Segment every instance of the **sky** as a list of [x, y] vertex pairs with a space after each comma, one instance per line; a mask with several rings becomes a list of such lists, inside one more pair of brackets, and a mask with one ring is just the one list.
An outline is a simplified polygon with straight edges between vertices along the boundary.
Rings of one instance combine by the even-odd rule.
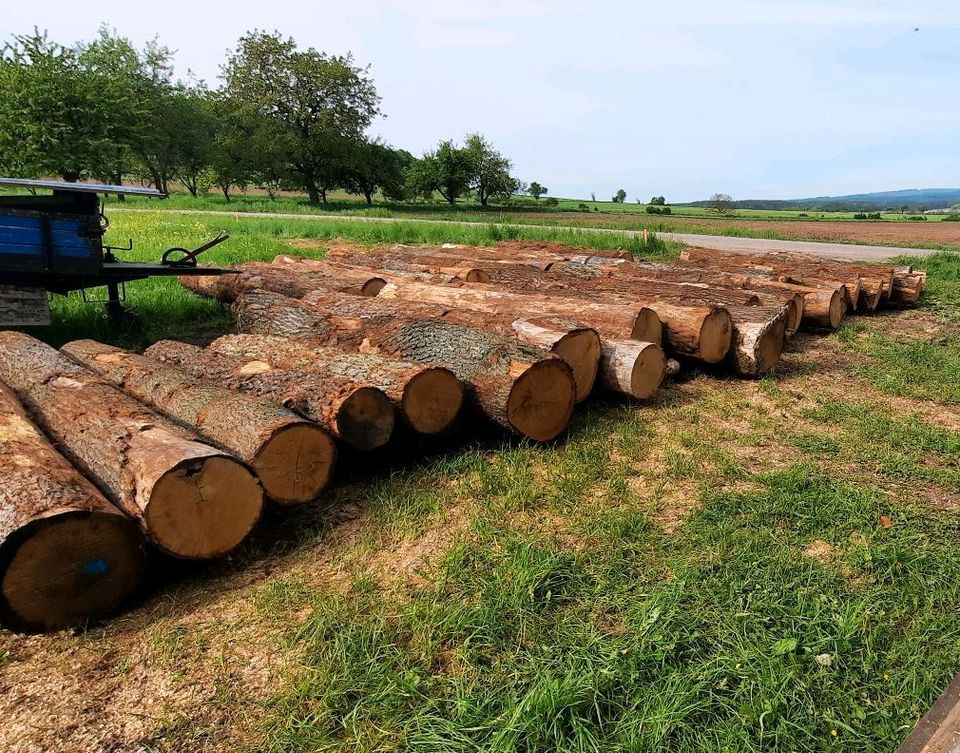
[[42, 0], [36, 4], [5, 0], [0, 23], [0, 38], [39, 28], [64, 45], [93, 37], [103, 22], [139, 45], [155, 36], [176, 51], [177, 70], [216, 83], [222, 61], [244, 31], [257, 28], [292, 36], [301, 45], [334, 54], [352, 53], [357, 63], [369, 66], [387, 116], [374, 122], [370, 133], [419, 155], [442, 140], [480, 131], [513, 161], [516, 177], [546, 185], [553, 196], [606, 199], [623, 187], [630, 202], [662, 194], [671, 202], [693, 201], [721, 191], [737, 198], [795, 198], [897, 189], [960, 186], [960, 3], [955, 0], [835, 0], [828, 2], [737, 0], [569, 2], [565, 0], [370, 0], [234, 2], [109, 0], [79, 6], [75, 0]]

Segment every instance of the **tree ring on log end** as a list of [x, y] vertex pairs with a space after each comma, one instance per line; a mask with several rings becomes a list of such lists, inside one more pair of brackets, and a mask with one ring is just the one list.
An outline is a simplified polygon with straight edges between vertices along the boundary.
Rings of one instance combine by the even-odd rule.
[[663, 336], [663, 325], [659, 317], [653, 309], [647, 307], [643, 307], [638, 314], [634, 323], [630, 336], [631, 339], [653, 343], [661, 347]]
[[575, 399], [577, 403], [585, 401], [592, 391], [597, 375], [601, 348], [600, 339], [595, 330], [589, 329], [572, 330], [561, 337], [550, 350], [565, 362], [571, 369], [574, 378], [576, 389]]
[[730, 314], [725, 308], [713, 309], [704, 319], [698, 335], [699, 346], [697, 357], [707, 363], [720, 363], [730, 350], [732, 339], [732, 322]]
[[83, 624], [92, 619], [111, 612], [125, 600], [140, 581], [144, 566], [142, 538], [133, 521], [120, 514], [82, 510], [71, 510], [33, 520], [8, 538], [0, 551], [0, 567], [3, 573], [0, 589], [0, 621], [15, 630], [26, 632], [50, 631]]
[[337, 412], [336, 423], [340, 439], [356, 449], [364, 451], [373, 450], [386, 444], [392, 435], [395, 421], [395, 411], [387, 396], [380, 389], [373, 387], [361, 387], [350, 394], [343, 402]]
[[662, 383], [666, 373], [666, 357], [661, 347], [651, 344], [642, 350], [639, 356], [634, 363], [631, 375], [631, 395], [638, 399], [646, 399], [655, 393]]
[[558, 358], [535, 362], [513, 383], [507, 402], [507, 418], [511, 426], [522, 435], [534, 440], [545, 442], [555, 438], [564, 431], [569, 422], [575, 401], [576, 387], [570, 368]]
[[265, 494], [278, 504], [291, 505], [305, 503], [315, 499], [330, 481], [336, 458], [336, 443], [324, 429], [312, 423], [303, 422], [284, 426], [269, 439], [251, 461], [251, 465], [262, 483]]
[[798, 306], [796, 300], [792, 299], [787, 299], [785, 305], [787, 310], [786, 317], [785, 331], [791, 334], [797, 332], [800, 326], [802, 317], [802, 308]]
[[842, 324], [847, 312], [847, 306], [843, 296], [839, 291], [835, 291], [831, 297], [830, 301], [829, 312], [830, 324], [831, 328], [836, 329]]
[[241, 543], [259, 519], [263, 504], [263, 490], [253, 473], [245, 466], [229, 456], [212, 456], [182, 462], [162, 476], [154, 485], [145, 514], [146, 527], [151, 539], [158, 547], [175, 556], [188, 559], [205, 559], [224, 555]]
[[412, 429], [423, 434], [437, 434], [449, 429], [458, 415], [464, 399], [463, 387], [454, 373], [448, 369], [441, 367], [431, 367], [424, 370], [412, 378], [404, 387], [401, 402], [404, 417]]
[[773, 323], [760, 334], [756, 349], [756, 375], [760, 376], [773, 371], [780, 359], [785, 340], [785, 327], [783, 318], [781, 317]]

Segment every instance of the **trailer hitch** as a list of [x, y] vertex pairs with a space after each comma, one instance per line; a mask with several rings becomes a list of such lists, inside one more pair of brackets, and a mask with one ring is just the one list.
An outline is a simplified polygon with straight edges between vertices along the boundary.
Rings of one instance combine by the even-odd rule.
[[210, 241], [191, 251], [180, 247], [173, 247], [164, 252], [161, 258], [161, 264], [173, 267], [195, 267], [197, 264], [197, 257], [206, 251], [222, 243], [228, 239], [229, 235], [224, 231], [220, 231], [216, 237]]

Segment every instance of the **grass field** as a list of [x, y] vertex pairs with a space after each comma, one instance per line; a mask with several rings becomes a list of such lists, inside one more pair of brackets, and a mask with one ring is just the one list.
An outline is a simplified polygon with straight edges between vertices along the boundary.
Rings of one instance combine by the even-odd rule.
[[[363, 467], [347, 462], [340, 484], [323, 506], [273, 515], [233, 559], [204, 568], [168, 565], [129, 613], [84, 633], [22, 639], [0, 635], [0, 708], [12, 722], [0, 731], [0, 747], [13, 750], [280, 751], [623, 751], [892, 751], [960, 667], [960, 336], [960, 255], [942, 254], [919, 262], [931, 271], [930, 296], [919, 309], [850, 319], [835, 335], [797, 335], [775, 376], [755, 382], [688, 372], [644, 406], [600, 399], [579, 408], [566, 440], [544, 448], [492, 434], [423, 454], [395, 451]], [[113, 239], [138, 238], [141, 258], [155, 258], [164, 246], [197, 243], [222, 226], [237, 235], [209, 261], [269, 258], [300, 237], [378, 242], [490, 242], [502, 230], [266, 220], [251, 224], [159, 213], [114, 216]], [[136, 346], [163, 336], [205, 337], [230, 326], [218, 306], [190, 297], [169, 280], [137, 285], [135, 302], [148, 323], [139, 334], [114, 339]], [[90, 332], [110, 339], [92, 309], [58, 305], [58, 324], [43, 334], [54, 342]], [[547, 234], [548, 238], [583, 245], [623, 243], [612, 236]], [[637, 245], [638, 255], [671, 255], [673, 248]]]

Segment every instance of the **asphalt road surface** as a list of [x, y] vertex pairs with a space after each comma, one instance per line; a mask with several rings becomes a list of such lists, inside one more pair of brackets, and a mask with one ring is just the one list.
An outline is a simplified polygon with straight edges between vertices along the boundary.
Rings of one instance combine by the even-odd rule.
[[[785, 251], [804, 253], [831, 258], [864, 261], [880, 261], [902, 255], [925, 256], [937, 253], [937, 249], [930, 249], [839, 243], [763, 239], [679, 233], [658, 232], [657, 237], [690, 245], [735, 252], [758, 253]], [[616, 234], [626, 237], [640, 237], [643, 231], [620, 230], [616, 229], [499, 223], [486, 223], [410, 218], [388, 218], [345, 215], [298, 214], [294, 213], [264, 213], [188, 210], [162, 210], [176, 214], [198, 214], [244, 218], [264, 218], [310, 220], [333, 220], [363, 222], [403, 222], [440, 225], [483, 226], [515, 227], [588, 233]], [[138, 212], [152, 210], [128, 209], [112, 207], [110, 211], [122, 211]]]

